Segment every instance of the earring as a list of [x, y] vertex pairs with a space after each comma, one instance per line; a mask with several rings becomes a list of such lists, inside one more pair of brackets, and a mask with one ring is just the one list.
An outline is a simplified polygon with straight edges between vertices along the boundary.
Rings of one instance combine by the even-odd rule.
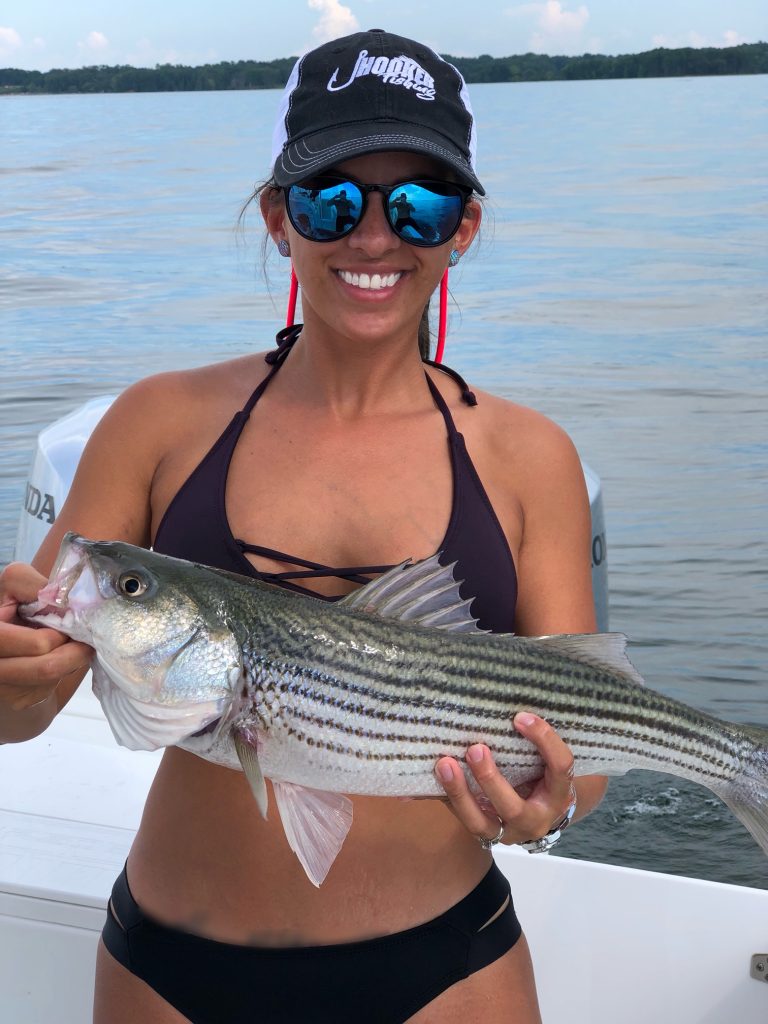
[[290, 257], [290, 246], [287, 240], [282, 239], [278, 242], [277, 247], [279, 254], [283, 257]]
[[449, 255], [449, 259], [448, 264], [449, 267], [455, 267], [459, 263], [462, 254], [456, 249], [452, 249]]

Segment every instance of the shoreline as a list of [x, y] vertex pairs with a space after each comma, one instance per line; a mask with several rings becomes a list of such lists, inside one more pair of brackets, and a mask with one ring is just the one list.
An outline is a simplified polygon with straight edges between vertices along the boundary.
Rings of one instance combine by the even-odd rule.
[[[501, 57], [484, 56], [468, 58], [442, 55], [460, 70], [469, 85], [542, 81], [570, 81], [684, 77], [702, 77], [768, 74], [768, 42], [758, 42], [729, 47], [684, 48], [668, 49], [663, 47], [635, 54], [614, 55], [588, 54], [573, 57], [530, 53]], [[229, 91], [283, 89], [296, 58], [288, 57], [269, 61], [227, 61], [194, 67], [168, 64], [146, 67], [94, 65], [75, 69], [53, 69], [46, 71], [0, 68], [0, 95], [33, 95]]]

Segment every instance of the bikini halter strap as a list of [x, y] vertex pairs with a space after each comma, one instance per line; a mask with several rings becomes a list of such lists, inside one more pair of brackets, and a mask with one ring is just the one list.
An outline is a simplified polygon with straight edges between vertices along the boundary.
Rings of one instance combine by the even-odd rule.
[[[276, 338], [277, 348], [267, 353], [264, 361], [272, 367], [272, 371], [265, 379], [251, 398], [246, 408], [248, 412], [253, 406], [271, 378], [287, 357], [300, 335], [303, 325], [298, 323], [277, 331]], [[477, 405], [477, 398], [464, 379], [457, 371], [443, 364], [430, 359], [422, 359], [423, 363], [432, 367], [448, 375], [460, 388], [462, 401], [472, 408]]]
[[277, 332], [276, 337], [277, 348], [267, 353], [265, 357], [265, 362], [270, 365], [274, 366], [278, 366], [282, 364], [300, 335], [303, 324], [295, 324], [284, 328]]
[[278, 332], [277, 337], [278, 347], [265, 355], [265, 362], [271, 366], [270, 372], [266, 375], [253, 392], [246, 404], [238, 414], [242, 422], [246, 421], [257, 402], [289, 353], [301, 330], [301, 325], [295, 325]]
[[454, 380], [459, 387], [461, 392], [461, 398], [468, 406], [472, 407], [477, 406], [478, 402], [474, 393], [469, 387], [463, 377], [455, 370], [441, 363], [428, 359], [423, 359], [422, 362], [444, 373]]

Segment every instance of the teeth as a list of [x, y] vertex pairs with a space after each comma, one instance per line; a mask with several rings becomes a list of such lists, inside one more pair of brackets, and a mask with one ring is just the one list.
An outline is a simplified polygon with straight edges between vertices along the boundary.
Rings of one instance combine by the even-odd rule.
[[342, 280], [347, 284], [367, 290], [379, 290], [386, 288], [393, 287], [403, 274], [395, 273], [384, 275], [377, 274], [369, 275], [365, 273], [359, 274], [351, 273], [340, 269], [338, 273]]

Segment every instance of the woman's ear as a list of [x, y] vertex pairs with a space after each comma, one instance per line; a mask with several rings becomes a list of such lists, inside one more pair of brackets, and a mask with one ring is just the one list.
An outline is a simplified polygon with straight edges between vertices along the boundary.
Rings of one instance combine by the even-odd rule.
[[286, 218], [283, 194], [278, 188], [268, 187], [262, 190], [259, 197], [260, 208], [267, 230], [275, 244], [286, 238], [285, 227], [284, 228]]
[[452, 246], [463, 255], [471, 245], [479, 229], [482, 218], [482, 204], [471, 198], [466, 205], [464, 215], [458, 229], [452, 239]]

